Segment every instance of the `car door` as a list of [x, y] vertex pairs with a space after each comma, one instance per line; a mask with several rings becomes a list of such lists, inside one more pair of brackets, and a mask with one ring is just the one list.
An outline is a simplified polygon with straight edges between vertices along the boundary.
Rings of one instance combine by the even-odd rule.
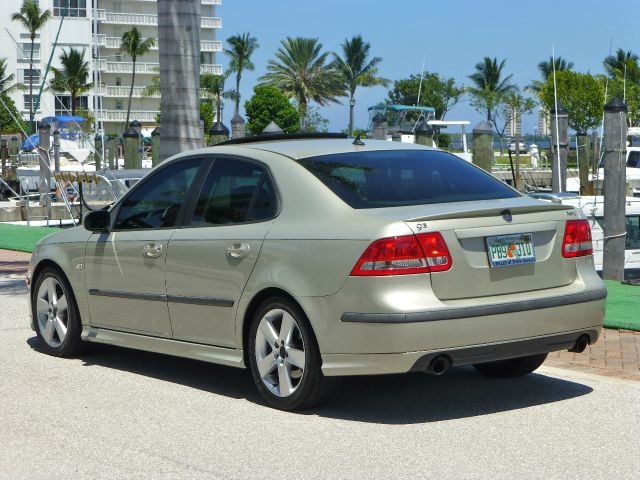
[[260, 163], [238, 158], [212, 157], [213, 164], [197, 196], [195, 196], [184, 226], [171, 237], [167, 253], [167, 297], [171, 322], [175, 339], [235, 348], [235, 318], [239, 299], [257, 260], [263, 240], [272, 224], [277, 211], [277, 199], [274, 184], [266, 167]]
[[166, 301], [166, 254], [168, 243], [184, 213], [187, 195], [204, 161], [196, 157], [175, 161], [153, 172], [126, 195], [115, 210], [110, 231], [102, 234], [93, 234], [87, 243], [85, 258], [85, 274], [92, 325], [100, 327], [164, 337], [171, 337], [172, 333]]

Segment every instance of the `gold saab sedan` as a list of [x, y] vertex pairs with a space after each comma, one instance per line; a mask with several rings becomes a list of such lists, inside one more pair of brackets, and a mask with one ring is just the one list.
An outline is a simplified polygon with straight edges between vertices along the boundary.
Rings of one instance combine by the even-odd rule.
[[451, 367], [470, 364], [483, 374], [500, 378], [528, 374], [541, 365], [548, 352], [566, 349], [578, 352], [597, 340], [603, 323], [606, 289], [594, 269], [590, 227], [581, 210], [528, 198], [478, 168], [446, 152], [409, 144], [371, 140], [355, 141], [328, 135], [305, 139], [284, 135], [241, 140], [177, 155], [159, 165], [108, 209], [87, 213], [83, 225], [44, 238], [33, 253], [30, 279], [32, 325], [46, 352], [58, 356], [76, 355], [85, 342], [105, 343], [249, 369], [261, 395], [268, 404], [281, 409], [303, 409], [326, 400], [338, 376], [419, 372], [442, 374]]

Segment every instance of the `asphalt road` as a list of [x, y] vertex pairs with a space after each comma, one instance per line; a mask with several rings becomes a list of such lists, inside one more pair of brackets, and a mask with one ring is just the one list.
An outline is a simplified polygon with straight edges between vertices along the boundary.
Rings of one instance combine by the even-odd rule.
[[332, 402], [320, 409], [302, 414], [280, 412], [263, 406], [246, 371], [154, 354], [101, 346], [75, 359], [56, 359], [40, 352], [37, 339], [28, 326], [27, 302], [21, 280], [0, 279], [0, 478], [15, 479], [153, 478], [296, 479], [506, 478], [529, 479], [541, 478], [640, 479], [640, 459], [637, 448], [640, 435], [640, 383], [545, 367], [523, 379], [493, 380], [482, 377], [470, 368], [455, 369], [442, 377], [415, 375], [352, 378], [345, 382]]

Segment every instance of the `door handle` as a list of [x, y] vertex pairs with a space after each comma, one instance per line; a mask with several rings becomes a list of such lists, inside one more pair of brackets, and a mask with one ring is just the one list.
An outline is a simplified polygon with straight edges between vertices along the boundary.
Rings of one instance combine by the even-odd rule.
[[232, 258], [237, 259], [245, 258], [249, 255], [250, 249], [250, 245], [246, 243], [235, 243], [226, 247], [226, 254]]
[[154, 258], [156, 258], [160, 256], [163, 248], [162, 244], [158, 243], [150, 243], [146, 245], [145, 245], [143, 249], [143, 255], [147, 257]]

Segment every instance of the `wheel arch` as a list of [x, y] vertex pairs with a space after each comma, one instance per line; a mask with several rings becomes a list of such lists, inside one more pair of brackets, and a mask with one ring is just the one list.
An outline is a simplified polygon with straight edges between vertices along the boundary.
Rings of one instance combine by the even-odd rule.
[[[32, 274], [31, 281], [32, 288], [30, 289], [29, 302], [29, 307], [31, 314], [31, 327], [35, 332], [35, 319], [32, 306], [33, 304], [33, 297], [36, 293], [35, 286], [42, 271], [48, 268], [55, 269], [64, 279], [70, 288], [70, 294], [76, 306], [76, 309], [79, 310], [78, 305], [78, 301], [73, 287], [69, 277], [61, 266], [53, 260], [49, 258], [44, 258], [34, 267]], [[82, 317], [79, 311], [76, 313], [79, 315], [81, 324], [82, 324]]]

